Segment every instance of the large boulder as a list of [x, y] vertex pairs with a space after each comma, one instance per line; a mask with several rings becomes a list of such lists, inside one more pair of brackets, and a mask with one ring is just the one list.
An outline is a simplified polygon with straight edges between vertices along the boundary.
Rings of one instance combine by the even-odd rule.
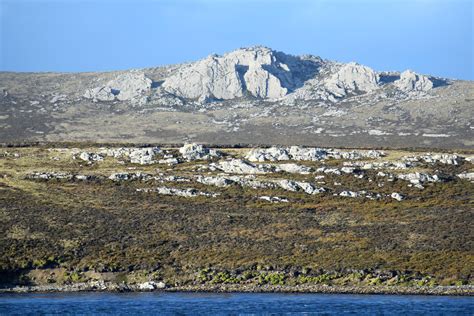
[[83, 153], [80, 153], [79, 158], [84, 161], [90, 162], [97, 161], [102, 161], [104, 158], [101, 154], [85, 152], [81, 152]]

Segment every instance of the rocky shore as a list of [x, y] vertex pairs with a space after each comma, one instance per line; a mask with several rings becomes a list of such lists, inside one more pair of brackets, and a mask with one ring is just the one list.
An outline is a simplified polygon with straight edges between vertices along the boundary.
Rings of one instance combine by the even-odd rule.
[[98, 281], [94, 282], [78, 283], [66, 285], [51, 285], [21, 286], [9, 287], [0, 289], [0, 294], [11, 293], [35, 293], [58, 292], [150, 292], [155, 291], [160, 292], [200, 292], [223, 293], [233, 293], [237, 292], [246, 293], [313, 293], [336, 294], [373, 294], [396, 295], [439, 295], [462, 296], [474, 296], [474, 286], [470, 285], [454, 286], [414, 286], [410, 287], [404, 286], [355, 286], [323, 285], [305, 284], [292, 286], [288, 285], [221, 284], [215, 285], [203, 284], [195, 285], [173, 286], [168, 286], [161, 282], [148, 282], [136, 284], [116, 283], [108, 283]]

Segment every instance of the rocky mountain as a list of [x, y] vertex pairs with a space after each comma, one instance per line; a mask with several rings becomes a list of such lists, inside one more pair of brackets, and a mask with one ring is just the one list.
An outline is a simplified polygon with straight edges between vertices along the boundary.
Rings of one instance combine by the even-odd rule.
[[[417, 92], [416, 97], [424, 96], [423, 92], [431, 90], [436, 79], [415, 73], [409, 70], [402, 73], [381, 74], [368, 67], [353, 62], [346, 64], [323, 60], [313, 56], [293, 56], [274, 51], [266, 47], [257, 46], [239, 49], [221, 56], [214, 54], [202, 60], [179, 66], [162, 80], [158, 89], [162, 93], [181, 100], [188, 104], [203, 104], [218, 101], [242, 99], [270, 100], [274, 101], [290, 99], [296, 101], [322, 100], [336, 103], [349, 96], [369, 93], [379, 89], [382, 94], [384, 89], [394, 88], [401, 93], [410, 93]], [[84, 97], [98, 101], [126, 100], [133, 101], [150, 91], [152, 83], [142, 72], [131, 72], [120, 75], [103, 85], [86, 90]]]
[[401, 72], [380, 72], [354, 62], [341, 63], [310, 55], [294, 56], [259, 46], [232, 51], [221, 56], [214, 54], [196, 62], [162, 67], [103, 73], [0, 73], [0, 114], [1, 138], [5, 141], [43, 140], [52, 141], [82, 140], [97, 141], [164, 142], [181, 142], [286, 144], [356, 146], [413, 146], [472, 147], [474, 82], [452, 80], [419, 74], [409, 70]]

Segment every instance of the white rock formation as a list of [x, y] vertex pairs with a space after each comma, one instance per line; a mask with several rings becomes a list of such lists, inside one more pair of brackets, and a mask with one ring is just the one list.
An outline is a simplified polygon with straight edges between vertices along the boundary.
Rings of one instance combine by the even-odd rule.
[[115, 96], [111, 88], [107, 86], [103, 86], [101, 87], [97, 87], [89, 89], [86, 90], [83, 96], [88, 99], [92, 99], [95, 101], [111, 101], [115, 100]]
[[235, 183], [234, 181], [227, 177], [222, 177], [204, 176], [200, 175], [196, 177], [196, 181], [206, 185], [211, 185], [219, 187], [225, 187]]
[[89, 162], [97, 161], [101, 161], [105, 158], [103, 156], [99, 154], [86, 152], [82, 152], [79, 156], [80, 159]]
[[356, 168], [352, 167], [343, 167], [339, 170], [342, 172], [347, 174], [351, 174], [355, 172], [356, 170]]
[[138, 172], [132, 173], [124, 172], [120, 172], [118, 173], [114, 173], [112, 174], [107, 178], [113, 181], [131, 181], [138, 180], [145, 181], [153, 179], [153, 176], [150, 174]]
[[333, 174], [337, 175], [341, 175], [341, 171], [337, 168], [336, 168], [321, 167], [316, 169], [316, 172], [320, 173]]
[[360, 197], [360, 193], [352, 191], [343, 191], [339, 193], [339, 196], [345, 197], [349, 197], [353, 198]]
[[254, 148], [249, 151], [245, 157], [247, 159], [254, 162], [273, 161], [283, 161], [291, 159], [287, 149], [279, 147], [271, 147], [269, 148]]
[[413, 184], [417, 185], [429, 182], [441, 182], [441, 179], [436, 175], [431, 176], [431, 175], [423, 173], [415, 172], [416, 173], [400, 174], [396, 175], [397, 178], [408, 181]]
[[404, 200], [404, 196], [399, 193], [395, 192], [394, 191], [391, 195], [392, 198], [398, 201], [400, 201]]
[[157, 289], [163, 289], [167, 286], [166, 285], [164, 282], [160, 282], [148, 281], [147, 282], [139, 283], [138, 285], [138, 289], [144, 291], [151, 291]]
[[289, 202], [288, 199], [284, 198], [282, 198], [275, 196], [260, 196], [259, 199], [274, 203], [278, 203], [282, 202], [286, 203]]
[[222, 156], [222, 154], [218, 151], [214, 149], [207, 148], [202, 145], [194, 143], [190, 143], [192, 144], [186, 144], [182, 147], [179, 150], [179, 151], [183, 157], [185, 159], [189, 161], [198, 160], [208, 160], [213, 158], [217, 158]]
[[90, 175], [74, 174], [66, 172], [34, 172], [30, 174], [27, 174], [25, 178], [27, 179], [38, 180], [72, 180], [85, 181], [92, 180], [100, 178], [99, 176]]
[[177, 158], [171, 157], [172, 158], [167, 158], [158, 160], [158, 163], [161, 164], [166, 164], [170, 166], [175, 165], [179, 163], [179, 160]]
[[337, 159], [346, 159], [353, 160], [367, 158], [376, 159], [385, 156], [385, 152], [376, 150], [362, 151], [341, 151], [334, 149], [310, 148], [295, 146], [289, 147], [252, 148], [245, 157], [250, 161], [283, 161], [287, 160], [306, 161], [319, 161], [330, 158]]
[[181, 106], [185, 105], [185, 103], [181, 98], [166, 91], [161, 87], [157, 88], [154, 92], [150, 97], [150, 101], [152, 101], [154, 105], [158, 106], [167, 107], [167, 108]]
[[290, 173], [307, 174], [309, 174], [311, 170], [311, 168], [306, 166], [299, 165], [294, 163], [285, 163], [283, 164], [278, 164], [274, 165], [276, 169], [274, 170], [277, 171], [282, 171]]
[[255, 179], [255, 177], [250, 175], [243, 177], [244, 176], [239, 176], [233, 175], [235, 176], [197, 176], [195, 180], [203, 184], [209, 185], [213, 185], [219, 187], [225, 187], [232, 184], [236, 184], [245, 187], [249, 187], [254, 189], [267, 188], [274, 188], [277, 186], [273, 183], [268, 181], [262, 181]]
[[398, 89], [404, 92], [421, 91], [425, 92], [431, 90], [433, 87], [433, 82], [426, 76], [418, 74], [410, 70], [406, 70], [400, 74], [400, 79], [396, 80], [394, 84]]
[[316, 187], [310, 183], [301, 181], [296, 181], [284, 179], [282, 180], [278, 180], [274, 181], [278, 186], [285, 190], [291, 191], [294, 192], [298, 191], [302, 191], [308, 194], [316, 194], [321, 193], [326, 191], [324, 188]]
[[145, 164], [152, 164], [157, 162], [155, 159], [156, 155], [160, 154], [161, 153], [161, 149], [157, 147], [149, 147], [147, 148], [138, 148], [131, 150], [129, 154], [130, 162], [144, 165]]
[[352, 62], [342, 66], [339, 70], [327, 79], [324, 84], [328, 91], [337, 97], [343, 97], [350, 93], [359, 92], [369, 92], [379, 88], [379, 76], [375, 71], [368, 67]]
[[159, 162], [155, 158], [162, 153], [161, 149], [158, 147], [122, 147], [118, 148], [104, 148], [99, 153], [107, 156], [117, 158], [125, 158], [132, 163], [143, 164], [151, 164]]
[[274, 171], [265, 165], [256, 165], [252, 163], [239, 159], [231, 159], [229, 160], [219, 161], [218, 163], [211, 165], [216, 168], [226, 173], [237, 174], [262, 174]]
[[359, 168], [363, 170], [374, 170], [383, 169], [400, 170], [404, 170], [415, 166], [415, 163], [407, 161], [391, 161], [369, 162], [371, 163], [363, 162], [346, 162], [342, 162], [344, 166], [353, 167]]
[[415, 162], [423, 161], [427, 163], [439, 163], [451, 165], [457, 165], [460, 163], [461, 159], [462, 158], [455, 154], [436, 154], [426, 153], [428, 154], [417, 156], [406, 156], [402, 158], [406, 161]]
[[465, 179], [469, 181], [474, 182], [474, 172], [466, 172], [468, 171], [464, 172], [456, 175], [461, 179]]
[[143, 72], [135, 71], [130, 71], [121, 74], [104, 85], [86, 90], [83, 96], [86, 98], [101, 101], [112, 101], [116, 99], [122, 101], [126, 101], [126, 100], [138, 103], [143, 101], [142, 96], [145, 93], [150, 90], [153, 81], [146, 77]]
[[26, 175], [26, 178], [29, 179], [52, 180], [50, 179], [62, 179], [69, 180], [73, 179], [74, 175], [70, 173], [64, 172], [36, 172]]
[[159, 175], [154, 177], [153, 179], [160, 182], [191, 182], [191, 179], [190, 179], [186, 177], [170, 175], [159, 174]]
[[214, 193], [202, 192], [197, 190], [193, 188], [179, 189], [180, 188], [159, 187], [155, 187], [157, 188], [140, 188], [136, 190], [139, 192], [152, 192], [163, 195], [170, 195], [184, 197], [195, 197], [200, 196], [211, 197], [215, 197], [219, 195], [218, 193]]
[[[372, 101], [382, 98], [401, 98], [425, 96], [425, 92], [434, 88], [433, 80], [426, 76], [407, 70], [400, 74], [392, 72], [388, 73], [379, 73], [368, 67], [353, 62], [345, 64], [331, 61], [312, 56], [294, 56], [275, 51], [266, 47], [256, 46], [232, 51], [221, 56], [214, 54], [198, 61], [166, 68], [160, 78], [161, 86], [152, 88], [152, 81], [141, 72], [136, 70], [121, 73], [108, 82], [86, 90], [83, 96], [94, 101], [128, 101], [133, 105], [141, 105], [151, 103], [158, 107], [166, 107], [170, 109], [174, 107], [203, 105], [213, 101], [223, 101], [244, 98], [268, 100], [277, 100], [283, 104], [294, 105], [310, 100], [319, 100], [321, 104], [336, 103], [350, 97], [358, 98], [362, 94], [373, 95]], [[399, 93], [392, 93], [393, 87], [397, 89]], [[381, 93], [371, 93], [376, 91]]]
[[221, 56], [211, 55], [204, 59], [181, 67], [175, 74], [167, 78], [162, 86], [167, 91], [177, 96], [188, 99], [199, 99], [202, 103], [213, 99], [226, 100], [239, 98], [249, 94], [257, 98], [270, 99], [280, 98], [288, 94], [289, 87], [293, 87], [300, 83], [301, 78], [295, 78], [290, 69], [290, 56], [277, 52], [265, 47], [257, 46], [255, 47], [239, 49]]

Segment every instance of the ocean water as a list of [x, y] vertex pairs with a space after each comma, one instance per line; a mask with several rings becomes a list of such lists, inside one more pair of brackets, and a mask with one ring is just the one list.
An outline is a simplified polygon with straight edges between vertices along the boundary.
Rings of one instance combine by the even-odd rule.
[[0, 315], [346, 315], [474, 315], [474, 297], [423, 296], [369, 295], [309, 294], [276, 294], [272, 293], [256, 294], [233, 293], [229, 294], [185, 293], [54, 293], [44, 294], [33, 293], [29, 294], [0, 294]]

